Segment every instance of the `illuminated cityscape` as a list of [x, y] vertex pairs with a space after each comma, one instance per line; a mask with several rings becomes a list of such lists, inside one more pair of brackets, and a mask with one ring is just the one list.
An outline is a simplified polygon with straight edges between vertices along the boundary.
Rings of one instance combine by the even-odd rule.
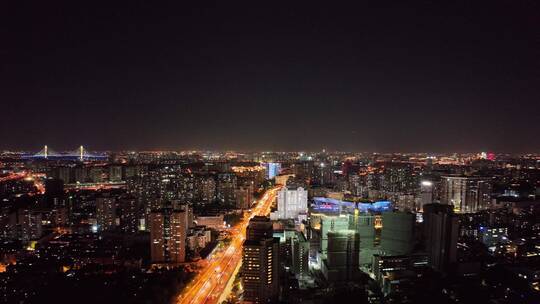
[[[3, 255], [0, 270], [4, 302], [34, 302], [42, 299], [53, 300], [57, 292], [69, 288], [105, 295], [111, 299], [136, 303], [268, 303], [331, 302], [342, 295], [354, 295], [366, 303], [419, 303], [433, 297], [448, 301], [468, 299], [467, 290], [474, 287], [486, 299], [514, 303], [518, 297], [536, 302], [539, 278], [534, 273], [540, 255], [538, 209], [540, 182], [540, 155], [519, 155], [499, 154], [492, 160], [485, 160], [483, 153], [465, 154], [302, 152], [240, 152], [176, 151], [99, 153], [100, 158], [29, 158], [27, 152], [5, 152], [0, 155], [1, 173], [0, 187], [2, 199], [1, 230]], [[279, 162], [279, 172], [271, 179], [262, 159]], [[107, 285], [118, 286], [114, 292], [104, 291]]]
[[7, 1], [1, 8], [0, 74], [0, 304], [120, 304], [540, 304], [540, 3], [521, 0], [466, 1], [336, 2], [141, 1], [135, 2], [56, 1]]

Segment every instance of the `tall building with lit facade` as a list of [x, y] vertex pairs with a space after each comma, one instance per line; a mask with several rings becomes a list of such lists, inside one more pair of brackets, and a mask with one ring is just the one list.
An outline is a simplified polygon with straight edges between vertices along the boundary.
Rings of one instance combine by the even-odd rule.
[[244, 291], [244, 303], [273, 303], [277, 302], [279, 294], [279, 238], [274, 238], [272, 224], [267, 217], [257, 216], [250, 220], [247, 230], [246, 239], [243, 245], [243, 257], [242, 276]]
[[266, 163], [267, 177], [268, 179], [272, 179], [280, 173], [281, 165], [280, 163], [276, 163], [270, 162], [271, 163]]
[[320, 248], [321, 254], [323, 258], [327, 255], [328, 249], [328, 234], [331, 232], [335, 232], [349, 229], [349, 215], [321, 215], [320, 226], [321, 241]]
[[106, 231], [114, 229], [116, 225], [116, 199], [112, 197], [104, 196], [106, 197], [98, 197], [96, 200], [96, 216], [98, 228], [101, 231]]
[[151, 256], [152, 263], [159, 264], [176, 264], [185, 262], [188, 213], [187, 210], [182, 210], [168, 206], [151, 212], [150, 217]]
[[455, 211], [463, 213], [473, 213], [487, 208], [490, 202], [492, 187], [490, 178], [471, 176], [442, 176], [441, 203], [455, 206], [454, 207]]
[[308, 260], [309, 262], [310, 241], [306, 239], [305, 235], [301, 232], [294, 230], [287, 230], [287, 229], [282, 232], [277, 232], [273, 234], [280, 237], [280, 262], [293, 274], [300, 278], [307, 277], [309, 274]]
[[126, 233], [136, 233], [139, 229], [141, 215], [141, 211], [139, 205], [139, 203], [137, 199], [133, 197], [124, 197], [119, 200], [119, 208], [120, 226], [122, 231]]
[[430, 267], [438, 271], [444, 273], [448, 271], [453, 263], [455, 263], [457, 258], [457, 246], [459, 227], [458, 217], [454, 214], [452, 205], [440, 204], [429, 204], [424, 206], [423, 220], [425, 244]]
[[217, 175], [216, 195], [218, 200], [222, 203], [228, 205], [236, 205], [236, 199], [237, 179], [234, 173], [221, 173]]
[[18, 210], [17, 218], [20, 228], [20, 235], [19, 239], [23, 241], [27, 241], [36, 240], [40, 238], [43, 234], [42, 223], [42, 214], [31, 209], [23, 208]]
[[418, 206], [418, 210], [422, 210], [424, 205], [430, 204], [433, 203], [434, 195], [434, 183], [431, 181], [427, 180], [423, 180], [420, 184], [420, 206]]
[[197, 176], [196, 181], [196, 189], [198, 192], [198, 200], [206, 203], [214, 201], [216, 197], [216, 180], [212, 176], [208, 175], [200, 175], [202, 176]]
[[272, 216], [278, 219], [299, 219], [299, 216], [307, 214], [308, 209], [307, 202], [308, 194], [307, 190], [301, 187], [290, 186], [282, 188], [278, 193], [277, 202], [277, 215]]

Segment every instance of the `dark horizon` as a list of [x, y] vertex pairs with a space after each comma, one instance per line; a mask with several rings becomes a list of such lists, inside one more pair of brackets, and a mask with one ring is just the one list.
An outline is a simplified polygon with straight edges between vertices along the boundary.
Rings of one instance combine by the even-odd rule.
[[491, 151], [502, 153], [538, 153], [540, 149], [540, 87], [538, 2], [510, 1], [401, 4], [390, 7], [303, 5], [299, 3], [278, 5], [215, 3], [206, 5], [177, 3], [167, 6], [131, 2], [129, 6], [86, 4], [65, 1], [55, 4], [37, 2], [4, 4], [1, 32], [4, 39], [1, 47], [0, 98], [2, 105], [0, 124], [0, 149], [39, 151], [44, 144], [58, 151], [74, 149], [82, 144], [92, 150], [167, 150], [318, 151], [322, 150], [379, 152], [422, 151], [434, 153]]

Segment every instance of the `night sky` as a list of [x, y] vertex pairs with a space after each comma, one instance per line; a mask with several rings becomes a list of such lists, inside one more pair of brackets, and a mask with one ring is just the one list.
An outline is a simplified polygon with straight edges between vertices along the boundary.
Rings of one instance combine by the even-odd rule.
[[[5, 1], [0, 6], [0, 149], [25, 149], [38, 151], [45, 143], [56, 150], [73, 149], [82, 144], [92, 150], [127, 149], [159, 149], [321, 150], [427, 152], [459, 152], [489, 150], [500, 152], [540, 152], [540, 7], [537, 1], [470, 1], [404, 1], [400, 6], [376, 7], [366, 5], [342, 6], [336, 2], [254, 1], [241, 3], [237, 1], [177, 1], [174, 5], [166, 6], [155, 1], [128, 1], [116, 6], [89, 1]], [[368, 1], [373, 4], [390, 4], [383, 1]]]

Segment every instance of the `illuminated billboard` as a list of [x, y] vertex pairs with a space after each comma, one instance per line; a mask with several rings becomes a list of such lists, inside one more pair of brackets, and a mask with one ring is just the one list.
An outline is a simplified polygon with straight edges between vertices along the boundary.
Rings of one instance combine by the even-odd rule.
[[313, 210], [320, 212], [334, 212], [338, 213], [342, 211], [346, 211], [351, 212], [357, 209], [361, 212], [366, 212], [370, 211], [375, 212], [383, 212], [391, 210], [391, 201], [362, 202], [358, 202], [344, 201], [336, 199], [323, 197], [314, 197], [312, 206]]

